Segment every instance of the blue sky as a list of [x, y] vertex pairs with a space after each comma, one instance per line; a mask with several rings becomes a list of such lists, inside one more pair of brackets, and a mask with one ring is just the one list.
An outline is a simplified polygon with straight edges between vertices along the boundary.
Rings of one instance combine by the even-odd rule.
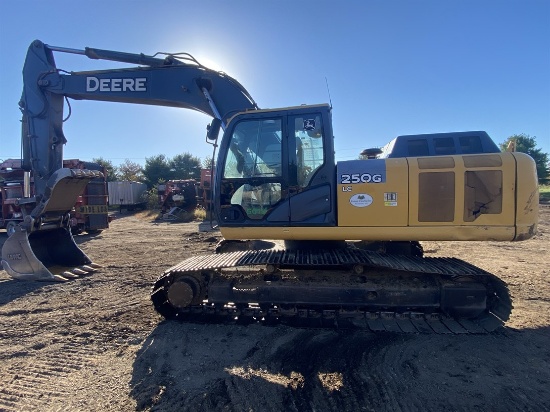
[[[524, 133], [536, 137], [539, 148], [550, 154], [550, 0], [449, 1], [328, 1], [268, 0], [134, 1], [62, 1], [0, 0], [0, 159], [20, 156], [20, 113], [18, 107], [22, 86], [21, 72], [28, 46], [36, 38], [49, 45], [80, 49], [91, 47], [135, 53], [189, 52], [205, 65], [224, 71], [239, 80], [248, 90], [262, 109], [328, 102], [327, 80], [332, 102], [337, 160], [355, 159], [364, 148], [382, 146], [397, 135], [451, 131], [484, 130], [499, 144], [512, 134]], [[126, 159], [143, 164], [146, 158], [159, 154], [170, 156], [188, 152], [203, 159], [212, 155], [212, 149], [204, 140], [207, 116], [189, 110], [106, 102], [72, 101], [72, 116], [64, 125], [66, 138], [65, 157], [86, 160], [102, 157], [118, 165]], [[70, 71], [104, 69], [120, 66], [79, 56], [55, 53], [57, 67]]]

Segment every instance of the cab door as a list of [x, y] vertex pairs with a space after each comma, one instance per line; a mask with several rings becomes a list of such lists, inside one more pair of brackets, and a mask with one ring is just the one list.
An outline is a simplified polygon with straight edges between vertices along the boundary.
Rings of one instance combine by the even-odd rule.
[[287, 225], [289, 221], [288, 213], [275, 212], [281, 208], [288, 212], [288, 168], [284, 166], [288, 164], [288, 147], [284, 125], [284, 116], [251, 114], [242, 116], [232, 122], [232, 128], [227, 131], [221, 146], [218, 162], [222, 167], [216, 171], [216, 177], [220, 183], [219, 187], [218, 212], [221, 226], [237, 226]]
[[332, 226], [336, 225], [335, 206], [335, 168], [333, 154], [332, 134], [328, 109], [317, 111], [307, 111], [288, 117], [289, 142], [289, 192], [290, 226]]

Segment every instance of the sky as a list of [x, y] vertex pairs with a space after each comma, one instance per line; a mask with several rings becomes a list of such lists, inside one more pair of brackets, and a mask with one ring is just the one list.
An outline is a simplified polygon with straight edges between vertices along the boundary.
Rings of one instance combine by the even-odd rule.
[[[18, 105], [22, 89], [22, 70], [27, 49], [33, 40], [38, 39], [49, 45], [77, 49], [88, 47], [151, 55], [157, 52], [188, 52], [207, 67], [226, 72], [244, 85], [262, 109], [331, 102], [333, 109], [336, 160], [355, 160], [363, 149], [382, 146], [398, 135], [457, 131], [484, 130], [499, 144], [512, 135], [522, 133], [536, 138], [538, 148], [550, 154], [550, 0], [446, 0], [329, 1], [323, 0], [158, 0], [154, 1], [128, 0], [51, 0], [0, 0], [0, 160], [20, 157], [20, 113]], [[117, 166], [127, 160], [144, 165], [146, 159], [161, 154], [171, 157], [187, 152], [202, 159], [212, 157], [212, 147], [205, 142], [205, 129], [211, 118], [203, 114], [185, 109], [107, 102], [71, 101], [72, 114], [63, 126], [67, 141], [63, 157], [85, 160], [102, 157]], [[66, 71], [95, 70], [122, 67], [116, 63], [89, 59], [85, 56], [55, 53], [57, 67]]]

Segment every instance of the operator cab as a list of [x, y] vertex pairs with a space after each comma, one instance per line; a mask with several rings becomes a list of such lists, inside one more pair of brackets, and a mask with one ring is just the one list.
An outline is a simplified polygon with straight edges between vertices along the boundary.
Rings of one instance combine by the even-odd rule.
[[[217, 191], [214, 196], [217, 201], [216, 208], [220, 226], [279, 226], [284, 225], [309, 226], [332, 226], [336, 224], [335, 209], [332, 205], [335, 198], [335, 166], [330, 113], [330, 105], [311, 105], [272, 110], [264, 110], [242, 113], [232, 118], [223, 136], [216, 168]], [[302, 206], [308, 204], [307, 209]]]

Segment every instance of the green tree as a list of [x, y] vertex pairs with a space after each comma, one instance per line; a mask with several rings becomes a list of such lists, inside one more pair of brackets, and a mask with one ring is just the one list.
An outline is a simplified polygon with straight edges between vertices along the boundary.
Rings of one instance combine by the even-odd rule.
[[171, 180], [190, 179], [200, 179], [201, 162], [199, 158], [193, 156], [189, 153], [184, 153], [175, 156], [174, 158], [169, 161], [171, 172]]
[[202, 162], [202, 168], [205, 169], [211, 169], [214, 163], [214, 160], [211, 158], [213, 157], [206, 157]]
[[548, 184], [550, 175], [549, 158], [548, 153], [543, 153], [541, 149], [536, 149], [536, 137], [523, 134], [518, 134], [508, 137], [505, 142], [499, 145], [502, 151], [506, 151], [511, 142], [515, 145], [515, 151], [525, 153], [533, 158], [536, 164], [539, 184]]
[[160, 154], [149, 158], [146, 158], [145, 165], [143, 169], [144, 180], [150, 189], [160, 182], [166, 181], [171, 178], [171, 169], [170, 160], [165, 157], [167, 156]]
[[97, 163], [104, 167], [106, 172], [106, 180], [109, 181], [114, 181], [118, 180], [118, 171], [117, 167], [114, 166], [110, 160], [107, 160], [101, 157], [100, 158], [96, 158], [92, 159], [92, 162]]
[[119, 179], [125, 181], [131, 181], [142, 182], [144, 179], [142, 167], [138, 163], [130, 161], [129, 159], [125, 159], [125, 161], [118, 167], [119, 173]]

